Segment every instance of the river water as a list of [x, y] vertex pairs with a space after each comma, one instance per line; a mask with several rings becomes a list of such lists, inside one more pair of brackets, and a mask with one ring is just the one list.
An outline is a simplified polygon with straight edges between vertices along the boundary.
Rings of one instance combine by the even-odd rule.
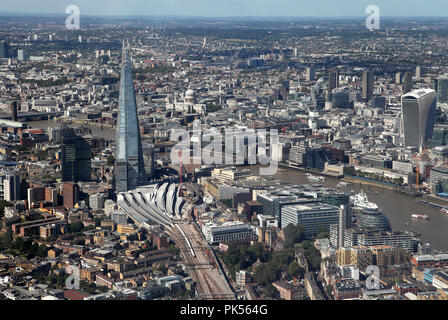
[[[101, 127], [97, 125], [84, 125], [90, 128], [92, 132], [92, 136], [97, 137], [101, 137], [107, 140], [115, 140], [116, 131], [115, 129], [107, 128], [101, 129]], [[62, 123], [57, 122], [53, 121], [44, 120], [42, 121], [35, 121], [27, 122], [29, 128], [33, 128], [37, 129], [37, 128], [46, 130], [50, 127], [59, 127]], [[74, 123], [67, 126], [72, 127], [78, 127], [82, 125], [80, 124]]]
[[[358, 183], [353, 183], [338, 189], [344, 192], [351, 192], [358, 193], [363, 190], [368, 197], [369, 201], [376, 203], [382, 211], [389, 219], [393, 229], [399, 231], [411, 230], [420, 233], [422, 241], [432, 244], [435, 249], [443, 251], [448, 251], [448, 216], [441, 213], [439, 209], [420, 204], [415, 202], [413, 197], [389, 190], [367, 185], [362, 185]], [[336, 178], [331, 177], [327, 177], [322, 181], [310, 180], [306, 177], [305, 173], [294, 169], [285, 168], [278, 172], [273, 178], [286, 183], [299, 184], [321, 184], [327, 187], [337, 189], [340, 181]], [[418, 220], [410, 218], [413, 213], [424, 214], [428, 215], [432, 219], [428, 220]], [[249, 168], [254, 174], [258, 175], [258, 168]]]
[[[389, 219], [393, 229], [399, 231], [411, 230], [421, 234], [422, 241], [427, 242], [433, 245], [435, 249], [443, 251], [448, 251], [448, 215], [443, 215], [439, 209], [420, 204], [415, 202], [413, 197], [389, 190], [378, 187], [356, 183], [351, 184], [340, 188], [341, 191], [358, 193], [363, 190], [367, 195], [370, 201], [376, 203], [382, 211]], [[336, 178], [326, 177], [324, 181], [309, 180], [305, 175], [305, 173], [294, 169], [285, 168], [278, 172], [273, 178], [286, 183], [299, 184], [297, 185], [318, 183], [330, 188], [338, 189], [337, 185], [341, 181]], [[101, 129], [100, 127], [91, 125], [92, 135], [95, 136], [113, 140], [115, 139], [115, 130], [108, 128]], [[53, 121], [34, 121], [28, 123], [29, 127], [45, 129], [49, 127], [55, 127], [61, 125]], [[416, 220], [411, 218], [412, 213], [425, 214], [432, 218], [429, 220]], [[258, 167], [249, 168], [256, 175], [258, 175]], [[79, 124], [74, 124], [70, 126], [79, 126]]]

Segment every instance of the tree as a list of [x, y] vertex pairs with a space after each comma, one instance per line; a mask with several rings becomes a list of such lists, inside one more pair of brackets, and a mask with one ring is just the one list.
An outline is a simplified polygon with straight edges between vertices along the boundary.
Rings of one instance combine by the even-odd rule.
[[1, 235], [0, 238], [0, 248], [3, 249], [9, 249], [13, 243], [13, 236], [11, 227], [9, 227], [6, 232]]
[[333, 287], [331, 285], [327, 285], [325, 289], [326, 293], [328, 297], [331, 297], [333, 292]]
[[317, 238], [318, 239], [324, 239], [329, 237], [329, 235], [328, 228], [327, 228], [323, 226], [321, 227], [319, 227], [317, 233], [318, 233]]
[[40, 244], [37, 250], [37, 256], [38, 256], [43, 258], [47, 256], [47, 246], [45, 244], [41, 244], [41, 246]]
[[232, 199], [222, 199], [221, 202], [228, 207], [231, 208], [233, 203], [232, 204]]
[[324, 239], [329, 237], [329, 235], [327, 231], [323, 232], [321, 232], [317, 235], [317, 239]]
[[304, 234], [305, 230], [302, 226], [298, 225], [289, 224], [284, 230], [285, 239], [284, 244], [285, 248], [295, 247], [294, 246], [294, 244], [302, 242], [305, 237]]
[[95, 226], [98, 227], [101, 225], [101, 218], [94, 218]]
[[77, 221], [70, 224], [69, 227], [71, 233], [75, 233], [79, 232], [84, 228], [84, 224], [80, 221]]
[[310, 260], [310, 264], [313, 270], [319, 270], [321, 261], [322, 261], [321, 257], [318, 255], [313, 255]]
[[269, 283], [265, 286], [264, 291], [265, 295], [274, 299], [278, 299], [280, 298], [280, 294], [278, 290], [270, 283]]
[[85, 245], [85, 239], [79, 238], [81, 239], [76, 239], [74, 242], [75, 245]]
[[287, 274], [290, 279], [295, 278], [303, 278], [305, 271], [296, 261], [293, 261], [288, 267], [288, 269]]
[[107, 159], [107, 165], [112, 166], [115, 164], [115, 158], [113, 154], [110, 154]]
[[169, 246], [169, 251], [175, 256], [179, 255], [180, 251], [180, 249], [175, 245], [173, 244]]

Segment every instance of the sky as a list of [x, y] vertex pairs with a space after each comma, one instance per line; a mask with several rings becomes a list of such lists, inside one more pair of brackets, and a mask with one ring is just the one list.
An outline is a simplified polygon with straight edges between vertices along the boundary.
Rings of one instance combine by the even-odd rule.
[[65, 10], [68, 5], [77, 5], [80, 9], [81, 15], [166, 15], [197, 16], [212, 17], [249, 16], [277, 16], [300, 17], [355, 17], [368, 16], [365, 9], [370, 5], [376, 5], [380, 10], [381, 16], [433, 16], [444, 17], [448, 16], [448, 0], [443, 0], [0, 0], [0, 13], [23, 13], [27, 14], [38, 13], [65, 14]]

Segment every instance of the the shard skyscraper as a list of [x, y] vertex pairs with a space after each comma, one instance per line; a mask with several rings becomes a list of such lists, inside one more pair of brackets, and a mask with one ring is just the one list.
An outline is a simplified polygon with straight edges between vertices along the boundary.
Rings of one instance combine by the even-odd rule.
[[115, 174], [116, 192], [123, 192], [134, 189], [139, 185], [144, 183], [146, 179], [142, 150], [138, 117], [134, 86], [132, 76], [132, 67], [128, 49], [123, 41], [122, 64], [120, 86], [119, 105], [117, 135], [117, 146], [115, 159]]

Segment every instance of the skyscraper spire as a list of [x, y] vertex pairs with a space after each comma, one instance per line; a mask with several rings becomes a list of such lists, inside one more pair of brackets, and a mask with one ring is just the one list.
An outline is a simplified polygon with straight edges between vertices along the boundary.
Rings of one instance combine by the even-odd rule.
[[116, 192], [122, 192], [131, 190], [142, 184], [146, 181], [146, 176], [144, 166], [136, 102], [135, 93], [132, 76], [132, 66], [128, 46], [123, 39], [122, 65], [121, 69], [120, 90], [118, 119], [117, 134], [116, 162], [115, 166], [116, 184]]

